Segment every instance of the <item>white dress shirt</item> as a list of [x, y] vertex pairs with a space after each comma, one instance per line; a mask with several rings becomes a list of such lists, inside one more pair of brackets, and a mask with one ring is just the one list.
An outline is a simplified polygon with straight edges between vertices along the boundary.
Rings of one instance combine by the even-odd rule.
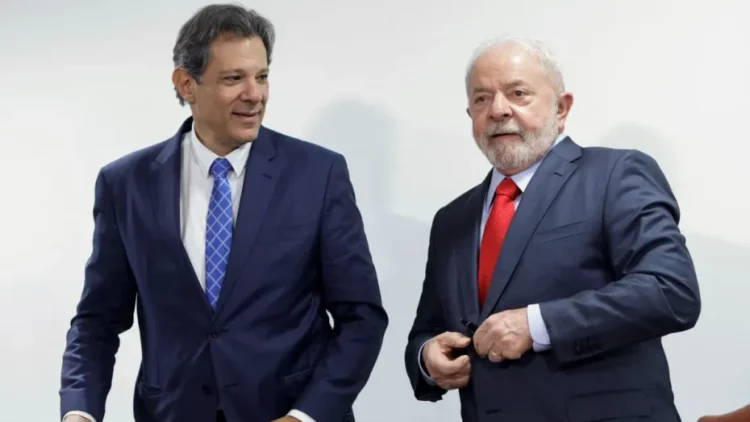
[[[220, 157], [204, 146], [199, 140], [194, 128], [187, 133], [181, 145], [180, 218], [182, 240], [188, 256], [201, 286], [205, 291], [205, 243], [207, 214], [214, 181], [210, 173], [210, 168], [214, 160]], [[253, 143], [249, 142], [237, 148], [225, 157], [230, 163], [233, 170], [229, 173], [227, 178], [229, 182], [232, 196], [233, 220], [235, 226], [239, 208], [246, 164]], [[287, 414], [304, 422], [316, 422], [312, 418], [299, 410], [293, 409]], [[86, 412], [72, 411], [65, 415], [77, 414], [86, 418], [93, 422], [98, 422]]]
[[[539, 352], [547, 350], [551, 347], [550, 342], [549, 335], [543, 320], [540, 309], [538, 304], [530, 304], [527, 308], [527, 315], [530, 334], [532, 338], [533, 350]], [[480, 246], [486, 224], [490, 214], [497, 186], [508, 176], [502, 175], [498, 170], [493, 169], [489, 186], [483, 206], [483, 210], [480, 228], [479, 244]], [[514, 206], [517, 209], [531, 180], [544, 158], [538, 160], [530, 167], [510, 177], [518, 187], [521, 192], [514, 201]], [[417, 357], [422, 374], [430, 383], [434, 384], [434, 380], [428, 375], [425, 369], [422, 365], [422, 350], [426, 342], [420, 349]], [[561, 133], [556, 139], [550, 149], [554, 148], [566, 135]]]

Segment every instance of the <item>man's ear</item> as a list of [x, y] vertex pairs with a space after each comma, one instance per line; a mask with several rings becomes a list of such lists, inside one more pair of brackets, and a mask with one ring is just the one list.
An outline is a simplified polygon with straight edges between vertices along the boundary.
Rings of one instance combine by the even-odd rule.
[[568, 92], [565, 92], [559, 95], [558, 100], [557, 114], [558, 126], [561, 131], [564, 130], [566, 120], [572, 107], [574, 100], [574, 98], [572, 94]]
[[175, 88], [184, 101], [188, 103], [193, 103], [195, 99], [194, 86], [194, 79], [189, 75], [185, 69], [181, 67], [178, 67], [174, 69], [172, 76], [172, 81]]

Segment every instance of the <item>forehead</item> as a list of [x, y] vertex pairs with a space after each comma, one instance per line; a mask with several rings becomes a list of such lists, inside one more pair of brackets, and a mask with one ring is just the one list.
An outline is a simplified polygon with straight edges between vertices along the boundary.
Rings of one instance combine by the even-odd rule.
[[501, 46], [492, 48], [479, 56], [472, 67], [470, 82], [470, 89], [496, 89], [510, 85], [525, 84], [540, 88], [546, 86], [551, 87], [551, 82], [539, 58], [519, 47], [513, 46]]
[[207, 70], [214, 69], [221, 71], [234, 68], [252, 71], [268, 67], [266, 51], [265, 47], [260, 37], [250, 37], [250, 38], [225, 35], [213, 41], [210, 47], [210, 57]]

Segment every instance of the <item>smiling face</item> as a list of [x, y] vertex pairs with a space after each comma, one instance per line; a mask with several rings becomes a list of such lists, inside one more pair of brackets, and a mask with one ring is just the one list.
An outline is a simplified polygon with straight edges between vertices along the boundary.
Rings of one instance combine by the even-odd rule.
[[209, 61], [199, 83], [192, 78], [182, 69], [175, 69], [175, 85], [182, 96], [191, 106], [196, 132], [201, 141], [210, 149], [219, 155], [226, 155], [238, 146], [256, 139], [264, 116], [269, 93], [268, 78], [268, 66], [266, 50], [260, 37], [243, 38], [226, 35], [218, 38], [211, 44]]
[[560, 92], [559, 85], [537, 56], [518, 44], [504, 44], [493, 47], [482, 54], [474, 63], [467, 86], [469, 103], [467, 111], [472, 120], [473, 136], [478, 146], [495, 168], [507, 175], [515, 174], [527, 168], [544, 155], [564, 127], [566, 117], [572, 104], [572, 94]]

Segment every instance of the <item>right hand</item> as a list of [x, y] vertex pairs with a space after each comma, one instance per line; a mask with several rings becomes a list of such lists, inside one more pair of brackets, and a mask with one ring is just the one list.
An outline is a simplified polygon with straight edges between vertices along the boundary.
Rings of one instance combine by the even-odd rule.
[[69, 415], [61, 422], [91, 422], [90, 420], [82, 416], [73, 414], [74, 415]]
[[425, 368], [432, 379], [443, 389], [448, 390], [465, 387], [469, 383], [470, 375], [470, 361], [468, 356], [464, 355], [454, 359], [452, 353], [457, 349], [464, 348], [470, 345], [470, 338], [456, 332], [445, 332], [429, 340], [423, 349], [423, 356]]

